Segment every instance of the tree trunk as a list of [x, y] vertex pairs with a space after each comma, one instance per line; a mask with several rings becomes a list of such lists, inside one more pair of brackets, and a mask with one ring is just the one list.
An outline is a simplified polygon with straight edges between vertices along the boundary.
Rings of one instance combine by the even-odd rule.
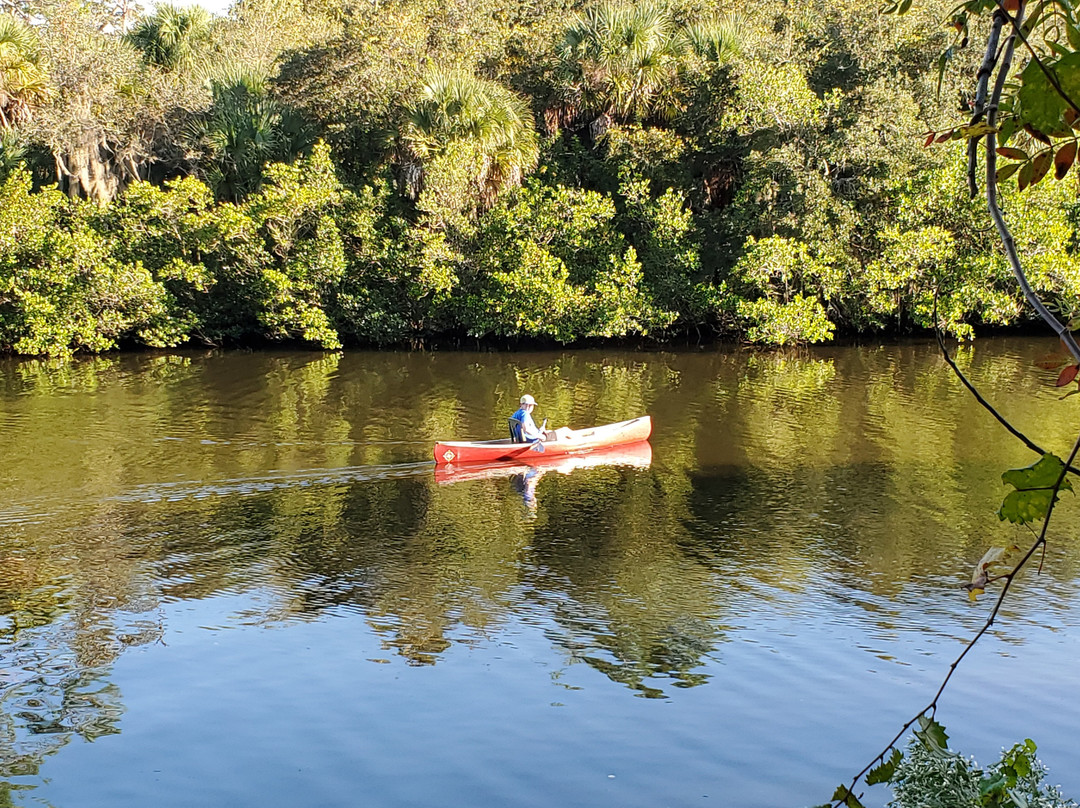
[[73, 198], [81, 197], [103, 204], [112, 200], [133, 180], [138, 179], [137, 167], [132, 160], [120, 158], [109, 146], [104, 133], [87, 129], [79, 142], [68, 146], [65, 154], [56, 154], [57, 173], [60, 188]]

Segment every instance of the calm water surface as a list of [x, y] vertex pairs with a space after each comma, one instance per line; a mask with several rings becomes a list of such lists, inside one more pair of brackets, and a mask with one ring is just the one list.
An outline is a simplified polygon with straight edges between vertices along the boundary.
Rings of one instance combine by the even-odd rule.
[[[823, 802], [931, 698], [949, 665], [988, 614], [990, 599], [971, 604], [960, 587], [987, 546], [1029, 536], [997, 520], [1001, 470], [1035, 460], [970, 399], [929, 344], [763, 355], [731, 350], [692, 352], [189, 354], [0, 363], [0, 804], [65, 808], [372, 806], [511, 807], [803, 806]], [[1033, 736], [1055, 782], [1080, 798], [1077, 759], [1080, 553], [1074, 497], [1066, 496], [1042, 575], [1026, 575], [995, 628], [960, 668], [938, 712], [956, 747], [989, 763], [1005, 745]], [[587, 426], [650, 413], [656, 425], [650, 451], [601, 463], [552, 464], [533, 474], [436, 475], [429, 455], [434, 439], [498, 436], [526, 390], [553, 425]], [[960, 351], [959, 363], [1001, 410], [1041, 445], [1065, 454], [1074, 438], [1077, 398], [1061, 401], [1036, 362], [1052, 342], [987, 340]]]

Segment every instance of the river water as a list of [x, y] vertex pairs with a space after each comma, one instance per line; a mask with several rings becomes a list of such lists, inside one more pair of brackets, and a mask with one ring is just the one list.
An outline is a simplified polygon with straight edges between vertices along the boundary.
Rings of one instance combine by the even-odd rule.
[[[801, 806], [823, 803], [931, 699], [951, 663], [988, 616], [996, 590], [972, 604], [962, 586], [989, 545], [1030, 541], [1031, 533], [999, 521], [1003, 470], [1036, 460], [966, 393], [931, 344], [764, 354], [728, 348], [678, 352], [426, 353], [188, 353], [0, 363], [0, 805], [94, 808], [221, 806], [366, 806], [513, 807]], [[1074, 496], [1065, 494], [1041, 571], [1022, 576], [993, 628], [960, 666], [937, 712], [956, 748], [987, 763], [1015, 742], [1031, 736], [1065, 793], [1080, 798], [1075, 736], [1079, 724], [1080, 554]], [[649, 450], [603, 459], [478, 474], [435, 474], [433, 441], [501, 436], [519, 396], [527, 391], [551, 425], [585, 426], [651, 414], [655, 425]], [[1063, 399], [1036, 362], [1055, 346], [1049, 340], [987, 340], [959, 349], [958, 363], [1000, 410], [1040, 445], [1065, 456], [1075, 436], [1077, 398]], [[880, 787], [867, 792], [868, 805], [889, 799]]]

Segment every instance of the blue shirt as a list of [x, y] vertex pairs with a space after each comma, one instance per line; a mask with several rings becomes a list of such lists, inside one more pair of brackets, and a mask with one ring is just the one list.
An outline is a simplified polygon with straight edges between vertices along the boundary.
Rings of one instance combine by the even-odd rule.
[[510, 417], [521, 424], [521, 437], [524, 441], [533, 442], [541, 439], [543, 436], [533, 420], [531, 414], [523, 406]]

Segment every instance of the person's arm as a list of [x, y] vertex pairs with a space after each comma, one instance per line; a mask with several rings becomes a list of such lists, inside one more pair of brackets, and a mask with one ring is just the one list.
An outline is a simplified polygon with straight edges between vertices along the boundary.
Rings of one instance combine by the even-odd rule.
[[530, 414], [526, 413], [522, 421], [522, 435], [526, 441], [535, 441], [543, 438], [543, 433], [537, 427]]

